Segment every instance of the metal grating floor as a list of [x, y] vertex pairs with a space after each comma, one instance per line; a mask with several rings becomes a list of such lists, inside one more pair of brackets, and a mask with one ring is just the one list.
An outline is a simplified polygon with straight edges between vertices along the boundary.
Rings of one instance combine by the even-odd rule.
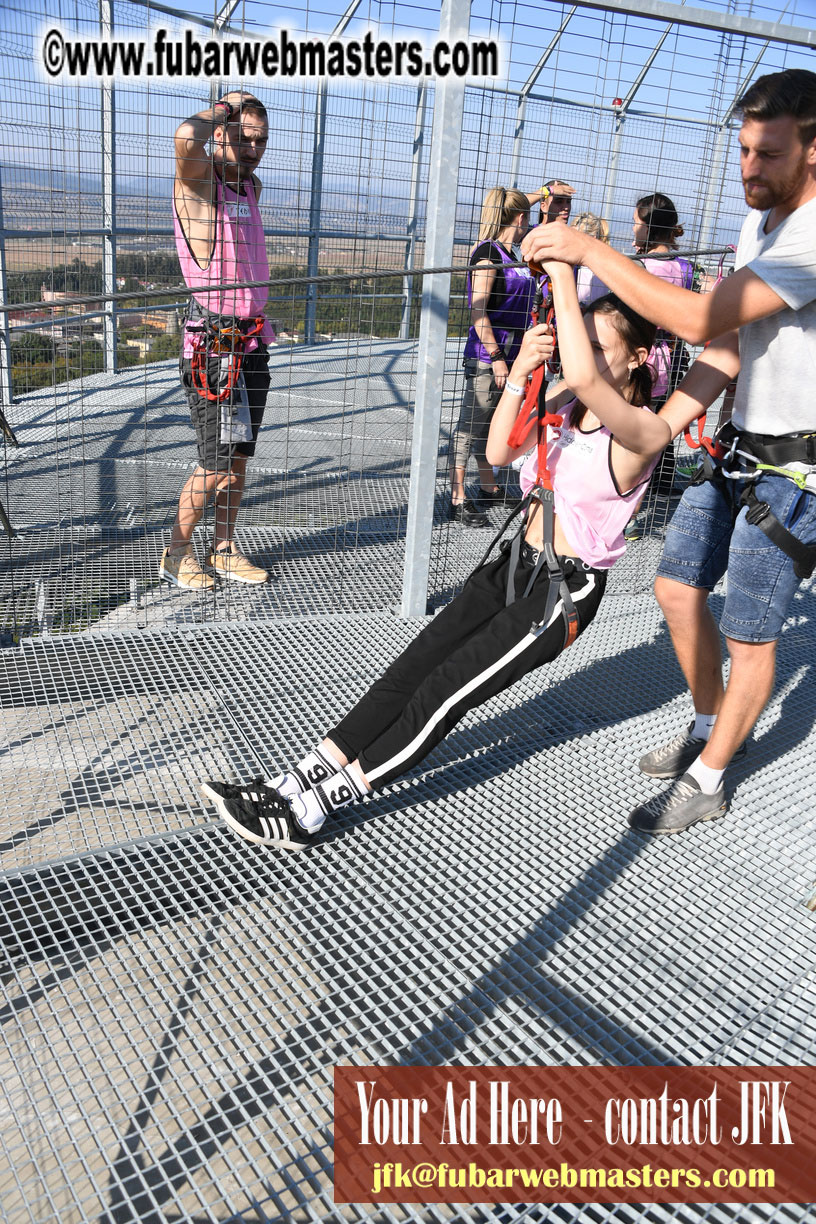
[[[813, 879], [814, 744], [812, 587], [799, 596], [781, 653], [777, 694], [760, 722], [726, 821], [666, 842], [647, 842], [627, 830], [625, 812], [658, 786], [637, 774], [633, 761], [687, 718], [678, 670], [649, 588], [669, 507], [664, 497], [648, 508], [650, 531], [614, 570], [601, 618], [564, 658], [467, 718], [418, 772], [334, 823], [314, 852], [302, 857], [252, 849], [202, 813], [195, 788], [200, 777], [269, 773], [306, 750], [418, 628], [397, 618], [407, 498], [415, 345], [375, 341], [274, 353], [272, 393], [242, 512], [241, 541], [274, 572], [268, 586], [204, 596], [157, 586], [155, 573], [180, 487], [192, 467], [192, 437], [173, 363], [89, 379], [25, 397], [11, 415], [23, 448], [5, 452], [4, 500], [19, 531], [0, 574], [1, 625], [94, 631], [24, 638], [20, 649], [0, 650], [3, 986], [0, 1218], [6, 1224], [264, 1224], [280, 1221], [686, 1221], [805, 1221], [804, 1207], [334, 1207], [331, 1190], [331, 1069], [339, 1063], [811, 1063], [816, 1052], [813, 916], [800, 904]], [[432, 606], [447, 602], [484, 550], [487, 533], [450, 527], [442, 456], [432, 552]], [[450, 345], [443, 417], [449, 430], [461, 390], [458, 345]]]
[[802, 904], [813, 874], [814, 632], [804, 591], [782, 642], [777, 693], [759, 723], [749, 756], [733, 777], [729, 818], [673, 839], [647, 840], [627, 830], [625, 812], [660, 786], [636, 773], [639, 752], [684, 722], [687, 708], [665, 630], [651, 596], [609, 595], [598, 621], [554, 667], [531, 676], [463, 721], [420, 771], [336, 820], [313, 852], [299, 856], [249, 847], [201, 812], [193, 787], [202, 774], [268, 773], [311, 744], [417, 628], [388, 614], [319, 617], [36, 638], [0, 654], [0, 691], [8, 744], [3, 759], [3, 1038], [0, 1067], [5, 1094], [0, 1142], [0, 1218], [9, 1224], [272, 1224], [281, 1221], [682, 1221], [806, 1221], [806, 1207], [334, 1207], [331, 1190], [331, 1072], [335, 1063], [810, 1063], [816, 1055], [814, 917]]

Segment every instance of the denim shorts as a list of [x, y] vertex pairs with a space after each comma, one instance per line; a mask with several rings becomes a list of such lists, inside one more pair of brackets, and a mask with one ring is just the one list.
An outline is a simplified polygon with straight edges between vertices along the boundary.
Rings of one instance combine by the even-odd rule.
[[[773, 642], [779, 637], [800, 579], [794, 574], [794, 563], [756, 526], [746, 522], [747, 509], [743, 506], [734, 523], [734, 513], [745, 484], [742, 480], [717, 480], [691, 486], [685, 492], [668, 528], [663, 554], [657, 571], [659, 576], [711, 591], [727, 569], [728, 577], [726, 598], [720, 626], [725, 635], [740, 642], [759, 643]], [[758, 500], [767, 503], [778, 520], [805, 544], [816, 544], [816, 495], [801, 490], [790, 480], [782, 476], [762, 475], [754, 486]]]

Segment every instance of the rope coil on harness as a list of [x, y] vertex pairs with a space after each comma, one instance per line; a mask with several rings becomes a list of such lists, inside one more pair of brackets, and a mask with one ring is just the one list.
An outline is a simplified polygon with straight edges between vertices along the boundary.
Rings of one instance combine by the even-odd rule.
[[[240, 377], [247, 340], [259, 334], [263, 328], [265, 320], [263, 315], [258, 315], [252, 320], [243, 321], [235, 320], [226, 325], [214, 322], [219, 316], [201, 315], [192, 341], [191, 376], [194, 387], [201, 397], [214, 402], [223, 402], [229, 398]], [[208, 363], [210, 357], [222, 357], [229, 356], [226, 378], [216, 393], [209, 388]]]

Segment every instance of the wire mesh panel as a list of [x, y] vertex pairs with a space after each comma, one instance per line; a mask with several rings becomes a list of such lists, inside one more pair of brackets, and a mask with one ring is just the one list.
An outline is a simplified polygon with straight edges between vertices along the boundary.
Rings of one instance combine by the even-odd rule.
[[[2, 135], [3, 269], [10, 365], [4, 390], [22, 450], [5, 441], [4, 467], [17, 544], [5, 543], [10, 569], [2, 592], [4, 628], [11, 634], [81, 627], [130, 602], [138, 578], [147, 620], [159, 615], [157, 557], [173, 523], [177, 493], [170, 463], [179, 464], [179, 487], [196, 460], [186, 405], [168, 359], [178, 355], [181, 312], [185, 306], [171, 224], [174, 130], [180, 120], [239, 79], [140, 78], [48, 84], [40, 69], [26, 91], [25, 124], [12, 113]], [[389, 590], [367, 595], [378, 606], [394, 605], [405, 516], [416, 349], [380, 347], [418, 336], [435, 81], [329, 83], [303, 79], [245, 81], [270, 103], [270, 139], [262, 164], [262, 211], [271, 275], [268, 312], [277, 334], [261, 464], [256, 461], [242, 523], [255, 529], [266, 492], [278, 486], [266, 525], [284, 527], [281, 536], [263, 539], [261, 560], [276, 569], [284, 552], [300, 552], [301, 492], [323, 470], [355, 501], [355, 490], [373, 485], [357, 517], [345, 518], [344, 498], [331, 497], [319, 515], [325, 577], [355, 566], [370, 504], [391, 541]], [[744, 214], [736, 175], [731, 107], [741, 88], [756, 74], [800, 62], [803, 51], [778, 43], [572, 5], [474, 4], [470, 33], [501, 39], [504, 66], [497, 80], [467, 84], [458, 176], [454, 263], [462, 263], [474, 242], [485, 190], [497, 183], [530, 189], [558, 177], [575, 187], [573, 211], [592, 212], [608, 220], [613, 244], [629, 248], [633, 200], [657, 188], [672, 196], [685, 231], [680, 247], [712, 277]], [[480, 551], [471, 531], [447, 526], [449, 448], [464, 386], [459, 356], [470, 321], [462, 276], [454, 276], [428, 606], [443, 602]], [[43, 0], [35, 24], [28, 13], [6, 9], [6, 83], [10, 99], [22, 101], [43, 22], [91, 39], [109, 29], [109, 5], [51, 6]], [[292, 23], [304, 32], [433, 37], [439, 20], [434, 6], [363, 4], [292, 13]], [[193, 32], [254, 36], [268, 32], [276, 11], [262, 3], [191, 15]], [[122, 534], [130, 556], [142, 531], [142, 565], [100, 579], [92, 533], [102, 526]], [[113, 16], [116, 36], [142, 38], [176, 22], [145, 5], [121, 0]], [[680, 491], [672, 470], [650, 488], [636, 534], [660, 533]], [[627, 564], [634, 590], [649, 584], [652, 553], [634, 548]], [[793, 25], [808, 15], [796, 2], [782, 16]], [[243, 600], [226, 596], [217, 613], [229, 615]], [[342, 608], [344, 592], [334, 586], [325, 598]], [[210, 528], [205, 523], [196, 543], [205, 554]], [[289, 517], [275, 512], [292, 497]], [[42, 547], [25, 547], [31, 530]]]
[[[333, 819], [308, 855], [251, 847], [195, 809], [195, 778], [273, 772], [303, 752], [415, 631], [411, 622], [387, 616], [281, 620], [274, 626], [233, 625], [187, 631], [39, 639], [3, 658], [3, 712], [13, 739], [4, 777], [16, 779], [2, 852], [4, 1126], [0, 1130], [0, 1216], [11, 1224], [73, 1224], [87, 1221], [467, 1220], [666, 1221], [807, 1220], [807, 1206], [509, 1206], [501, 1208], [334, 1205], [331, 1188], [331, 1077], [334, 1064], [811, 1064], [814, 1053], [813, 921], [800, 902], [811, 876], [813, 710], [799, 660], [811, 657], [813, 625], [800, 624], [781, 662], [781, 690], [759, 722], [727, 820], [675, 839], [644, 839], [627, 828], [622, 810], [656, 788], [632, 768], [645, 736], [658, 739], [684, 716], [666, 632], [650, 596], [611, 599], [595, 626], [551, 668], [545, 687], [533, 676], [467, 717], [417, 772]], [[334, 663], [316, 686], [316, 667], [327, 657]], [[611, 714], [608, 693], [622, 694]]]

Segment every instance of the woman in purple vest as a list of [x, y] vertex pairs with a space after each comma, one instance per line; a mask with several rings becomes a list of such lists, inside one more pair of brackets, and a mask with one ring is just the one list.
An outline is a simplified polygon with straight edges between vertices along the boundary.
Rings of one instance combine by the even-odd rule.
[[470, 452], [475, 451], [480, 477], [479, 501], [484, 505], [504, 501], [504, 493], [495, 482], [493, 470], [484, 453], [492, 415], [505, 386], [509, 370], [519, 350], [524, 331], [529, 325], [535, 285], [528, 268], [511, 267], [518, 257], [511, 248], [527, 233], [531, 205], [550, 194], [546, 188], [530, 195], [496, 186], [486, 193], [481, 212], [478, 242], [469, 257], [468, 294], [471, 322], [464, 353], [466, 383], [458, 424], [453, 438], [450, 459], [452, 493], [450, 519], [468, 526], [489, 526], [487, 516], [465, 496], [465, 473]]

